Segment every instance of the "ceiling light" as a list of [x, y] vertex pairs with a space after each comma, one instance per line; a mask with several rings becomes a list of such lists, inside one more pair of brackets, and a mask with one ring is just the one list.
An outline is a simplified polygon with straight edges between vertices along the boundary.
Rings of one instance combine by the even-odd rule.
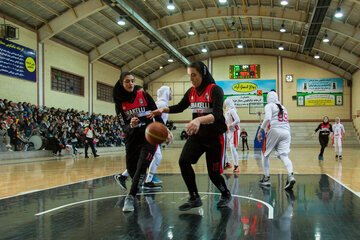
[[238, 43], [240, 44], [237, 44], [237, 48], [243, 48], [243, 44], [242, 43]]
[[277, 48], [281, 51], [285, 49], [284, 48], [282, 44], [279, 44], [281, 45]]
[[193, 35], [195, 35], [195, 32], [194, 32], [192, 27], [190, 27], [190, 31], [189, 29], [188, 34], [192, 36]]
[[175, 9], [175, 5], [173, 4], [173, 0], [169, 0], [169, 4], [168, 2], [167, 7], [169, 10], [174, 10]]
[[343, 16], [343, 11], [342, 13], [341, 8], [337, 8], [337, 9], [334, 16], [337, 18], [342, 18]]
[[117, 24], [122, 26], [126, 24], [122, 17], [120, 17], [120, 18], [117, 22]]
[[325, 43], [328, 43], [330, 41], [327, 34], [326, 33], [322, 41]]
[[204, 47], [200, 50], [204, 53], [208, 52], [207, 48], [204, 46], [202, 46]]
[[280, 30], [280, 32], [283, 32], [281, 33], [286, 32], [286, 30], [284, 26], [284, 24], [282, 24]]
[[221, 4], [227, 3], [227, 0], [219, 0], [219, 3], [223, 3]]
[[286, 6], [288, 3], [288, 1], [284, 0], [280, 2], [281, 5]]
[[320, 57], [318, 53], [317, 52], [314, 56], [315, 59], [319, 59]]
[[173, 57], [169, 57], [168, 62], [172, 63], [173, 62], [175, 61], [171, 58]]

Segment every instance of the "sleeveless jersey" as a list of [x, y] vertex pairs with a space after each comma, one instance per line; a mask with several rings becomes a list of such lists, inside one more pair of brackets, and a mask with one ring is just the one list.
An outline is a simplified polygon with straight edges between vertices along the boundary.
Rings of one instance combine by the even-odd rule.
[[320, 132], [321, 135], [328, 135], [330, 134], [330, 130], [331, 126], [330, 123], [324, 124], [325, 123], [321, 123], [321, 127]]
[[209, 84], [200, 96], [197, 94], [196, 89], [192, 86], [191, 91], [189, 97], [190, 107], [192, 111], [193, 115], [196, 114], [200, 116], [206, 115], [213, 112], [213, 105], [211, 95], [211, 91], [215, 84]]
[[151, 111], [146, 100], [145, 93], [142, 91], [137, 91], [137, 94], [135, 99], [132, 103], [128, 102], [122, 102], [121, 105], [123, 111], [126, 117], [125, 121], [130, 121], [132, 117], [138, 117], [140, 121], [139, 126], [149, 124], [147, 123], [153, 122], [145, 117], [151, 112]]

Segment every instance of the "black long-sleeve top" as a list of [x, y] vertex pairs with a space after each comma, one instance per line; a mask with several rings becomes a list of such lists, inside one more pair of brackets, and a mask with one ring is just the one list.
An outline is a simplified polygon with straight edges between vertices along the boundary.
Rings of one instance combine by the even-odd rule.
[[325, 124], [324, 123], [320, 123], [316, 129], [315, 128], [315, 132], [319, 131], [320, 129], [319, 136], [319, 137], [326, 136], [327, 136], [331, 133], [329, 132], [333, 132], [332, 127], [333, 126], [329, 123]]
[[[224, 96], [222, 88], [216, 85], [212, 88], [211, 93], [213, 112], [209, 114], [213, 115], [215, 119], [213, 123], [209, 124], [200, 124], [200, 127], [198, 133], [199, 136], [210, 136], [217, 135], [226, 131], [227, 127], [225, 123], [225, 119], [223, 115], [223, 98]], [[169, 107], [169, 113], [179, 113], [183, 111], [191, 105], [189, 100], [192, 87], [185, 94], [181, 101], [177, 104]], [[197, 113], [192, 113], [192, 119], [202, 116], [206, 114], [200, 115]]]
[[[124, 110], [122, 106], [122, 102], [116, 102], [115, 104], [116, 112], [120, 125], [123, 130], [125, 134], [125, 144], [139, 143], [140, 144], [145, 141], [145, 130], [148, 124], [152, 123], [154, 121], [144, 116], [139, 117], [137, 112], [132, 114], [128, 112], [124, 112]], [[144, 92], [145, 96], [144, 95], [146, 103], [147, 101], [147, 105], [144, 109], [148, 112], [158, 109], [152, 97], [148, 93]], [[140, 121], [138, 127], [132, 128], [130, 127], [131, 117], [137, 117]], [[155, 116], [155, 120], [158, 122], [163, 123], [161, 116]], [[127, 103], [133, 104], [136, 99], [135, 97], [132, 101]]]

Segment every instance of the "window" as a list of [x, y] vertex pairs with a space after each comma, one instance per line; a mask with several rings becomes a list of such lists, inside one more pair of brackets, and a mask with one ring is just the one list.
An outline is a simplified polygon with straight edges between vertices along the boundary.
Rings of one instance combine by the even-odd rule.
[[51, 68], [51, 89], [54, 90], [63, 92], [68, 93], [84, 96], [84, 78], [82, 77], [53, 68]]
[[99, 82], [97, 82], [97, 99], [109, 102], [113, 102], [113, 87]]

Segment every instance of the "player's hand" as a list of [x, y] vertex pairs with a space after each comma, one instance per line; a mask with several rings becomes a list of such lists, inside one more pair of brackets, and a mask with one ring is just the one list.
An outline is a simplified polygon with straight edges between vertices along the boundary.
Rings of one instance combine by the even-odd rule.
[[137, 117], [132, 117], [130, 123], [130, 127], [133, 128], [137, 127], [140, 121]]
[[164, 111], [164, 108], [161, 108], [157, 109], [153, 111], [150, 112], [148, 116], [147, 114], [147, 118], [153, 119], [155, 116], [161, 116]]
[[188, 123], [187, 127], [187, 131], [188, 135], [192, 135], [197, 134], [200, 126], [200, 124], [199, 120], [195, 119], [194, 119]]
[[257, 137], [258, 142], [261, 142], [262, 138], [262, 132], [259, 131]]
[[173, 136], [172, 132], [168, 129], [167, 128], [168, 132], [168, 135], [166, 141], [167, 146], [169, 143], [173, 143]]

